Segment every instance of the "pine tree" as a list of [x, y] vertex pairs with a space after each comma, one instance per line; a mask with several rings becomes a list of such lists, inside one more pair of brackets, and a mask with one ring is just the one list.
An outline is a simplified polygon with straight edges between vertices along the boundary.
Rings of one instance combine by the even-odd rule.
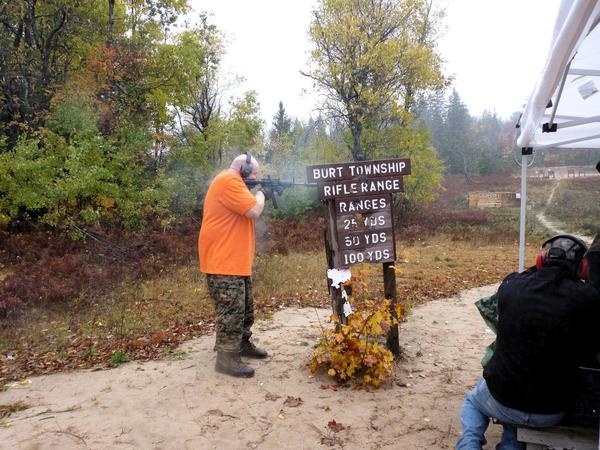
[[266, 162], [271, 163], [277, 160], [279, 162], [287, 156], [290, 156], [292, 143], [292, 138], [291, 125], [292, 121], [287, 115], [281, 100], [278, 105], [278, 109], [275, 115], [273, 116], [272, 127], [269, 133], [269, 141], [266, 147], [265, 158]]
[[449, 169], [454, 172], [463, 174], [467, 182], [470, 182], [474, 170], [473, 157], [472, 141], [470, 137], [472, 133], [472, 119], [465, 104], [462, 101], [456, 89], [454, 89], [449, 100], [445, 118], [446, 138], [446, 144], [445, 155]]
[[291, 133], [291, 125], [292, 121], [287, 115], [284, 107], [282, 101], [280, 101], [278, 106], [278, 110], [273, 119], [272, 126], [272, 133], [277, 137], [281, 137], [287, 135]]
[[446, 127], [445, 123], [446, 103], [444, 96], [444, 91], [440, 89], [428, 94], [422, 98], [417, 109], [417, 116], [425, 125], [431, 134], [431, 144], [443, 158], [447, 154], [445, 138], [445, 133]]

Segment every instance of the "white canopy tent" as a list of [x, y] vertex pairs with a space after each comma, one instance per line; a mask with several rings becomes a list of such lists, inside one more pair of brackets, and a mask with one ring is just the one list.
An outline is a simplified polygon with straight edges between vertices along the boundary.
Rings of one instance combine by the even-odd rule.
[[529, 99], [517, 126], [519, 133], [516, 145], [522, 149], [520, 232], [519, 259], [519, 272], [524, 269], [527, 172], [528, 161], [535, 150], [547, 148], [600, 148], [600, 25], [600, 0], [563, 0], [558, 12], [551, 45], [545, 66]]

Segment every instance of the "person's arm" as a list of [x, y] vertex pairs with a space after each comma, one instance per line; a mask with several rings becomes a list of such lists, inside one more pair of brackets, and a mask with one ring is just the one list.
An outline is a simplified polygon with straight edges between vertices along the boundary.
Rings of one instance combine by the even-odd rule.
[[247, 211], [245, 215], [248, 218], [255, 219], [259, 217], [262, 213], [264, 209], [265, 199], [264, 193], [260, 190], [253, 196], [256, 198], [256, 202], [254, 206]]
[[247, 186], [243, 182], [241, 178], [238, 176], [229, 179], [224, 187], [219, 200], [224, 207], [235, 213], [248, 218], [254, 219], [260, 216], [264, 208], [265, 198], [264, 193], [259, 191], [255, 194], [249, 191]]

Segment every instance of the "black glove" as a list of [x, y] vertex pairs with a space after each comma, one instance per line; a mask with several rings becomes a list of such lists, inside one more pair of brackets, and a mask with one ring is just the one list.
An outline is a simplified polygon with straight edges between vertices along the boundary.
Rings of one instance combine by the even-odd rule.
[[265, 201], [272, 199], [274, 194], [272, 188], [264, 186], [259, 190], [263, 193], [263, 194], [265, 198]]

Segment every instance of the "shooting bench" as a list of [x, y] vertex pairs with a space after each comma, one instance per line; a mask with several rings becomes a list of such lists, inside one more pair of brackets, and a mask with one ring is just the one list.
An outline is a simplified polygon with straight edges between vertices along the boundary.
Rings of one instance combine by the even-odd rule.
[[600, 368], [579, 367], [575, 405], [573, 411], [569, 412], [563, 422], [553, 427], [541, 428], [532, 428], [521, 426], [517, 427], [517, 440], [526, 443], [526, 450], [564, 449], [583, 450], [596, 450], [600, 448], [599, 432], [600, 422]]
[[567, 426], [557, 425], [557, 426], [545, 428], [539, 428], [517, 427], [517, 439], [522, 442], [526, 443], [526, 450], [562, 449], [585, 450], [597, 450], [599, 447], [599, 438], [598, 429], [573, 426]]

